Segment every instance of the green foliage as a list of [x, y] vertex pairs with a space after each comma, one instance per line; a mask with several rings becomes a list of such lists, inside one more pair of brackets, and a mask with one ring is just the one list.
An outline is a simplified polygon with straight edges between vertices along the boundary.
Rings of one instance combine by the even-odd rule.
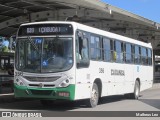
[[5, 46], [2, 48], [2, 52], [8, 52], [10, 50]]

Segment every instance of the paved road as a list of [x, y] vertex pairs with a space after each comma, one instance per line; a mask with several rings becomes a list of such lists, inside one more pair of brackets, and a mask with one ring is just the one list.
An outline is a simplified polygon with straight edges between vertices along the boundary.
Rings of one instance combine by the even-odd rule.
[[[53, 111], [144, 111], [160, 111], [160, 85], [156, 86], [154, 86], [154, 88], [141, 92], [141, 96], [139, 100], [132, 100], [126, 99], [122, 96], [116, 96], [108, 97], [104, 98], [100, 104], [95, 108], [87, 108], [83, 102], [76, 102], [72, 103], [64, 102], [63, 103], [59, 102], [55, 105], [48, 107], [46, 107], [42, 106], [38, 100], [15, 100], [13, 96], [14, 95], [6, 95], [5, 97], [0, 95], [0, 111], [27, 111], [42, 110], [46, 112], [51, 112], [49, 113], [53, 114]], [[83, 117], [65, 117], [65, 120], [74, 120], [72, 119], [81, 120], [98, 120], [96, 119], [103, 120], [107, 120], [105, 119], [114, 120], [136, 120], [159, 120], [159, 117], [151, 117], [153, 118], [147, 117], [132, 117], [134, 118], [128, 117], [106, 117], [108, 118], [103, 117], [97, 118], [99, 117], [85, 117], [81, 116]], [[58, 117], [42, 118], [38, 120], [64, 120], [64, 119], [63, 115], [62, 117]], [[14, 120], [23, 119], [21, 118], [11, 118]]]
[[38, 100], [15, 100], [13, 97], [13, 95], [8, 95], [4, 97], [5, 96], [0, 96], [0, 111], [22, 110], [26, 111], [27, 110], [36, 110], [55, 111], [160, 111], [160, 86], [157, 86], [153, 88], [142, 92], [141, 91], [141, 96], [139, 100], [133, 100], [127, 99], [123, 96], [115, 96], [107, 97], [103, 98], [101, 103], [95, 108], [88, 108], [86, 107], [84, 102], [83, 101], [71, 102], [58, 102], [55, 104], [48, 107], [42, 106]]

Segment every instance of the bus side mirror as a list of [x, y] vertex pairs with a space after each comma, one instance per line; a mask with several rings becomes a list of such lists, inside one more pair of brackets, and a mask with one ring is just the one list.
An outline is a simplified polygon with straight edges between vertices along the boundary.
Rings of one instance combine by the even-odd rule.
[[77, 64], [77, 68], [84, 68], [89, 66], [89, 59], [87, 60], [80, 60]]
[[117, 52], [115, 50], [113, 53], [113, 60], [116, 61], [117, 57]]

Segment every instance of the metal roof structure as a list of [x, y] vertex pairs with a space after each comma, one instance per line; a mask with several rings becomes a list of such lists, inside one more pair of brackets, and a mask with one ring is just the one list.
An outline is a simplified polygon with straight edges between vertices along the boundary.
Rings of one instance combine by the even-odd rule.
[[54, 20], [63, 21], [68, 20], [72, 20], [91, 26], [116, 33], [122, 35], [136, 39], [141, 40], [139, 41], [151, 42], [156, 54], [160, 54], [158, 51], [159, 51], [160, 47], [160, 24], [150, 20], [142, 17], [121, 9], [102, 2], [99, 0], [0, 0], [0, 35], [3, 36], [10, 36], [16, 34], [16, 32], [20, 24], [30, 22], [41, 21]]

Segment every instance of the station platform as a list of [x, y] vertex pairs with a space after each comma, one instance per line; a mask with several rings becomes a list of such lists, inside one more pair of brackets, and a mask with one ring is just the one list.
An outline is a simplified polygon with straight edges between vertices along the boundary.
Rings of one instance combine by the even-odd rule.
[[152, 88], [150, 89], [155, 89], [160, 88], [160, 83], [154, 83]]

